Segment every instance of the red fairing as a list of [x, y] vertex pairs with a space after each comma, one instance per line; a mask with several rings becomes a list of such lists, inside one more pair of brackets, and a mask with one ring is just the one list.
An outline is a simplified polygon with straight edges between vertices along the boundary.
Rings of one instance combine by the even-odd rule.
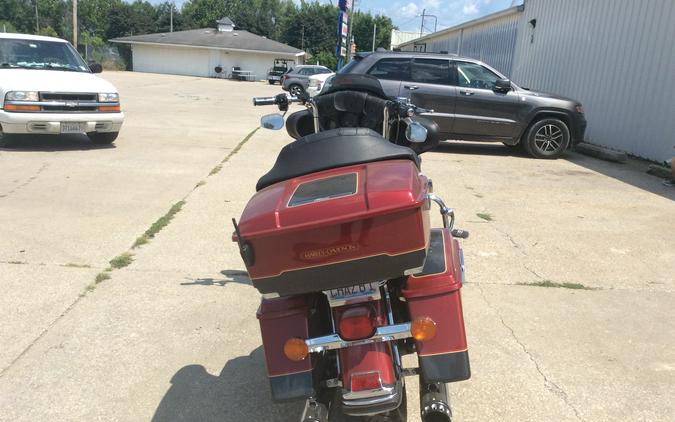
[[[381, 384], [390, 386], [396, 383], [396, 378], [392, 358], [392, 353], [390, 343], [386, 342], [381, 343], [374, 343], [340, 349], [339, 352], [340, 366], [342, 371], [342, 376], [343, 388], [349, 390], [351, 387], [351, 376], [354, 374], [366, 374], [376, 371], [380, 373]], [[384, 314], [382, 301], [368, 302], [367, 306], [373, 306], [373, 323], [374, 327], [386, 325], [386, 320]], [[365, 306], [363, 305], [352, 305], [334, 309], [334, 317], [338, 325], [343, 314], [348, 315], [350, 308]]]
[[[302, 277], [332, 285], [321, 286], [322, 289], [337, 287], [339, 283], [354, 283], [344, 277], [344, 267], [339, 268], [341, 275], [331, 269], [331, 265], [349, 265], [353, 262], [376, 257], [390, 257], [393, 261], [414, 264], [411, 268], [422, 265], [428, 241], [429, 223], [427, 200], [427, 180], [411, 160], [390, 160], [323, 171], [278, 183], [260, 191], [249, 201], [238, 224], [242, 238], [251, 245], [255, 258], [252, 265], [247, 264], [247, 269], [254, 285], [262, 292], [282, 292], [280, 285], [289, 284], [283, 277], [291, 278], [297, 283], [304, 283]], [[354, 173], [354, 193], [290, 206], [299, 187], [306, 187], [308, 183]], [[380, 279], [399, 275], [372, 273]], [[328, 268], [325, 274], [315, 273], [323, 267]], [[310, 277], [302, 272], [306, 270], [314, 271]], [[368, 270], [377, 272], [376, 263]], [[315, 291], [310, 284], [305, 292]], [[384, 273], [388, 269], [379, 261]]]
[[417, 352], [420, 357], [442, 354], [462, 352], [467, 350], [467, 345], [460, 292], [462, 280], [462, 274], [459, 243], [455, 240], [447, 229], [434, 229], [442, 232], [445, 261], [445, 268], [434, 274], [428, 274], [408, 277], [406, 287], [403, 291], [403, 295], [407, 301], [412, 319], [423, 317], [430, 317], [437, 325], [437, 335], [431, 340], [417, 343]]
[[291, 338], [298, 338], [305, 339], [309, 337], [309, 331], [308, 320], [309, 310], [304, 297], [300, 296], [293, 296], [271, 299], [263, 299], [257, 313], [260, 325], [266, 362], [267, 373], [270, 377], [295, 373], [310, 371], [313, 365], [310, 357], [298, 362], [291, 361], [284, 355], [284, 343]]

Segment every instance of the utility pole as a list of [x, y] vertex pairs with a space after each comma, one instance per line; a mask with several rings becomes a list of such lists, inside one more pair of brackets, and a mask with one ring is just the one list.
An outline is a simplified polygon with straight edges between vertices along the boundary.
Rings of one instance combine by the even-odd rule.
[[377, 24], [375, 23], [374, 22], [373, 32], [372, 49], [373, 53], [375, 51], [376, 39], [377, 28]]
[[175, 4], [171, 3], [170, 8], [170, 32], [173, 32], [173, 11], [174, 5]]
[[301, 50], [304, 51], [304, 37], [305, 27], [303, 23], [302, 27], [301, 36]]
[[425, 15], [425, 10], [427, 9], [423, 9], [422, 16], [421, 14], [422, 18], [420, 28], [420, 33], [419, 37], [422, 37], [423, 31], [423, 27]]
[[77, 0], [72, 0], [73, 2], [73, 7], [72, 11], [73, 15], [73, 46], [77, 49], [78, 42], [77, 21]]
[[347, 51], [346, 52], [346, 62], [344, 63], [349, 63], [351, 59], [352, 55], [351, 51], [352, 49], [352, 32], [354, 20], [356, 4], [356, 0], [352, 1], [351, 9], [349, 14], [348, 23]]
[[35, 0], [35, 33], [38, 34], [40, 33], [40, 15], [38, 15], [37, 8], [37, 0]]

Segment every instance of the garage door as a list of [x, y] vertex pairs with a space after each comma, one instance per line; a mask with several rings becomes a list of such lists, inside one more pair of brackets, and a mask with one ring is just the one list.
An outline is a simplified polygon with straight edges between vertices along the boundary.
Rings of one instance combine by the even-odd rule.
[[203, 77], [209, 76], [209, 52], [205, 49], [139, 45], [133, 45], [133, 71], [182, 75], [202, 76]]

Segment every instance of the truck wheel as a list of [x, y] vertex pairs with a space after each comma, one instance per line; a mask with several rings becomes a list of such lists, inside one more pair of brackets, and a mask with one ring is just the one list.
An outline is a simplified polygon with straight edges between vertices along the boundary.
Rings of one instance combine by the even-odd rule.
[[98, 144], [111, 144], [115, 141], [118, 136], [119, 132], [109, 132], [101, 133], [96, 132], [92, 133], [87, 134], [89, 138], [93, 143]]
[[560, 157], [567, 148], [570, 142], [570, 133], [568, 127], [563, 121], [553, 118], [544, 118], [535, 122], [528, 130], [525, 138], [523, 138], [525, 151], [530, 155], [536, 158], [545, 159], [556, 159]]
[[297, 96], [301, 95], [304, 91], [304, 90], [301, 85], [296, 84], [294, 84], [289, 87], [289, 92], [290, 92], [292, 96]]
[[268, 82], [270, 85], [274, 85], [275, 83], [275, 81], [273, 80], [268, 80]]
[[12, 143], [10, 137], [2, 131], [2, 129], [0, 126], [0, 148], [8, 147], [11, 146]]

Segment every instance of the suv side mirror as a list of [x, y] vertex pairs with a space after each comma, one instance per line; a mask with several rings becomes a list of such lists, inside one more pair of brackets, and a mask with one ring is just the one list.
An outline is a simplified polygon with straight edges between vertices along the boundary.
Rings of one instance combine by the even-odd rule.
[[89, 68], [92, 73], [101, 73], [103, 69], [101, 64], [93, 62], [89, 64]]
[[506, 93], [512, 89], [511, 83], [509, 79], [499, 79], [495, 81], [495, 82], [493, 90], [497, 92], [502, 92]]

